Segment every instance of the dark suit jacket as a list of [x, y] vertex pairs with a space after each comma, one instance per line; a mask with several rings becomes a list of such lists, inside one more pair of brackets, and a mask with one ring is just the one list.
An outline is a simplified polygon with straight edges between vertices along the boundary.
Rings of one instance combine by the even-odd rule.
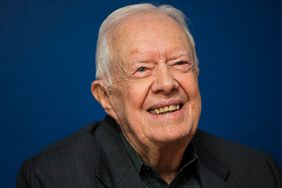
[[[74, 135], [56, 144], [24, 163], [20, 171], [17, 181], [17, 188], [23, 188], [27, 187], [38, 188], [102, 188], [106, 187], [129, 188], [143, 188], [141, 180], [124, 148], [113, 119], [108, 116], [105, 120], [95, 124], [80, 131]], [[281, 177], [276, 166], [270, 157], [257, 151], [217, 138], [199, 130], [193, 140], [199, 157], [198, 166], [200, 173], [200, 180], [203, 188], [274, 188], [281, 187]]]

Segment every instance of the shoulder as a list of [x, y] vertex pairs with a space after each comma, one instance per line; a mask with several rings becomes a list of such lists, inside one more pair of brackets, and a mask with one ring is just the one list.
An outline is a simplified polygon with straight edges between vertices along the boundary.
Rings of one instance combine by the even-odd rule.
[[199, 159], [205, 163], [209, 168], [218, 168], [213, 164], [220, 164], [226, 167], [230, 172], [229, 182], [237, 182], [245, 183], [251, 186], [251, 183], [255, 182], [258, 183], [257, 181], [247, 181], [247, 179], [260, 180], [258, 179], [264, 180], [264, 183], [268, 185], [276, 184], [281, 186], [281, 175], [279, 171], [278, 167], [274, 160], [266, 153], [259, 150], [255, 149], [212, 135], [205, 132], [200, 129], [194, 137], [194, 142], [199, 155]]
[[[86, 152], [93, 151], [93, 147], [95, 144], [95, 140], [93, 134], [95, 130], [97, 127], [98, 123], [95, 123], [83, 128], [69, 136], [60, 141], [58, 141], [45, 149], [33, 157], [32, 160], [37, 161], [42, 161], [46, 160], [47, 161], [50, 159], [65, 158], [66, 156], [70, 156], [75, 157], [73, 156], [74, 154], [77, 158], [81, 152]], [[69, 154], [67, 155], [64, 154]]]
[[235, 155], [239, 157], [241, 155], [245, 157], [249, 155], [254, 156], [258, 155], [262, 155], [262, 152], [253, 148], [244, 145], [228, 140], [213, 135], [201, 130], [198, 130], [197, 134], [195, 135], [194, 139], [196, 143], [199, 147], [200, 149], [202, 148], [208, 150], [213, 153], [215, 154], [222, 155], [230, 155], [234, 156]]
[[30, 159], [26, 160], [22, 166], [19, 173], [17, 181], [19, 187], [32, 185], [43, 184], [48, 187], [52, 187], [59, 182], [69, 184], [67, 183], [75, 180], [72, 178], [80, 178], [85, 180], [85, 174], [94, 173], [95, 161], [95, 151], [96, 144], [94, 133], [99, 123], [95, 123], [91, 125], [84, 128], [60, 141], [53, 144], [36, 155]]
[[241, 144], [221, 138], [210, 134], [204, 131], [200, 130], [199, 130], [194, 139], [197, 150], [199, 150], [200, 154], [205, 155], [208, 153], [219, 159], [225, 163], [229, 164], [233, 163], [240, 164], [238, 163], [245, 164], [252, 164], [256, 162], [261, 163], [261, 162], [266, 160], [269, 156], [265, 153], [261, 151]]

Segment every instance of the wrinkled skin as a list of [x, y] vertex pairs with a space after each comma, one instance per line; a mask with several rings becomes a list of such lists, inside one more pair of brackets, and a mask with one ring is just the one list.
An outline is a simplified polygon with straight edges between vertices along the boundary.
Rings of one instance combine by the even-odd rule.
[[[110, 39], [113, 50], [114, 48], [113, 61], [115, 64], [111, 70], [113, 83], [110, 87], [106, 87], [100, 79], [93, 82], [92, 89], [96, 98], [102, 105], [108, 114], [112, 116], [118, 123], [121, 127], [122, 132], [133, 148], [137, 151], [144, 161], [155, 168], [161, 175], [163, 170], [163, 172], [177, 169], [183, 153], [196, 131], [201, 109], [201, 100], [198, 85], [198, 74], [195, 72], [191, 45], [184, 31], [180, 25], [170, 17], [160, 13], [152, 12], [153, 13], [139, 14], [130, 17], [122, 21], [116, 28]], [[180, 106], [179, 110], [162, 114], [157, 114], [157, 109], [170, 105]]]

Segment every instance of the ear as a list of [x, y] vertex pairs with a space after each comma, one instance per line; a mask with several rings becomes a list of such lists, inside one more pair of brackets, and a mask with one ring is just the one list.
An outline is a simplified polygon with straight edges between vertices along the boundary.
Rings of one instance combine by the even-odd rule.
[[95, 80], [92, 82], [91, 89], [92, 94], [95, 98], [101, 105], [103, 107], [107, 114], [111, 114], [112, 107], [110, 99], [109, 93], [106, 86], [104, 82], [104, 80]]

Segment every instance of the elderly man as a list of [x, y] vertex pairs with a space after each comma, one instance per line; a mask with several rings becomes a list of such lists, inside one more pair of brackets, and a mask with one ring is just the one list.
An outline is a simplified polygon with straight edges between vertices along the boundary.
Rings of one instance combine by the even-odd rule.
[[170, 6], [164, 6], [156, 7], [150, 4], [139, 4], [124, 7], [117, 10], [107, 17], [100, 28], [96, 56], [96, 79], [92, 85], [92, 93], [102, 106], [107, 114], [106, 118], [92, 126], [85, 129], [50, 148], [24, 163], [18, 178], [18, 187], [110, 187], [195, 187], [200, 188], [241, 187], [252, 188], [265, 187], [269, 188], [281, 187], [280, 175], [271, 158], [264, 154], [212, 136], [197, 129], [201, 108], [201, 99], [198, 86], [198, 65], [194, 41], [186, 25], [182, 12]]

